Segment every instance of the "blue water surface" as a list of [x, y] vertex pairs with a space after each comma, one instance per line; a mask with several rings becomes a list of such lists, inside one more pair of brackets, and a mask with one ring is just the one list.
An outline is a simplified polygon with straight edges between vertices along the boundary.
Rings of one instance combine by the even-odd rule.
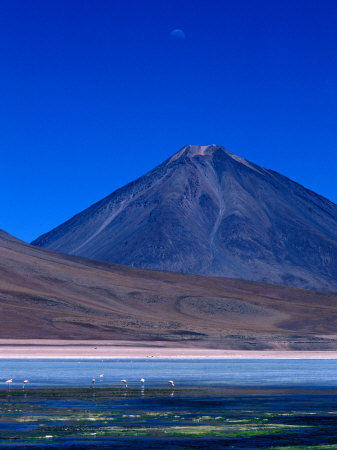
[[[1, 359], [0, 364], [0, 388], [8, 388], [5, 381], [10, 378], [14, 379], [11, 388], [21, 387], [24, 379], [30, 379], [27, 388], [36, 387], [86, 387], [92, 385], [92, 378], [96, 379], [96, 386], [121, 386], [121, 379], [127, 379], [129, 387], [140, 387], [140, 378], [146, 378], [145, 386], [151, 387], [168, 385], [167, 381], [173, 379], [176, 386], [261, 386], [270, 387], [274, 386], [315, 387], [337, 387], [337, 360], [302, 360], [280, 359], [264, 360], [248, 359], [204, 360], [196, 359], [192, 360], [156, 359], [123, 360], [109, 359], [100, 360], [70, 359]], [[104, 374], [103, 379], [98, 376]]]

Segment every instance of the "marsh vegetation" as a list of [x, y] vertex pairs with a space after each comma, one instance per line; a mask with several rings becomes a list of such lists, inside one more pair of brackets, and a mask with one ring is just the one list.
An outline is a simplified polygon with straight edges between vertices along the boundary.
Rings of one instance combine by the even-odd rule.
[[210, 445], [214, 448], [264, 448], [280, 450], [308, 448], [337, 449], [336, 425], [337, 417], [337, 391], [333, 389], [310, 389], [304, 390], [280, 388], [211, 388], [199, 387], [169, 388], [129, 389], [100, 387], [79, 389], [73, 388], [40, 389], [0, 391], [0, 445], [6, 448], [22, 446], [61, 448], [109, 448], [113, 447], [124, 448], [152, 448], [205, 448]]

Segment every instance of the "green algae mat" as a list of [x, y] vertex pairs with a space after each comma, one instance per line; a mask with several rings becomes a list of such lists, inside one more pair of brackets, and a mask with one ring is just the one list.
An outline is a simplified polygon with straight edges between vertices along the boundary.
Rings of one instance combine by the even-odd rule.
[[192, 388], [166, 389], [155, 388], [147, 389], [100, 388], [82, 389], [44, 389], [0, 390], [0, 447], [7, 448], [161, 448], [173, 449], [214, 448], [262, 448], [279, 450], [302, 449], [337, 449], [337, 391], [313, 389], [305, 391], [282, 389], [240, 389], [193, 387]]

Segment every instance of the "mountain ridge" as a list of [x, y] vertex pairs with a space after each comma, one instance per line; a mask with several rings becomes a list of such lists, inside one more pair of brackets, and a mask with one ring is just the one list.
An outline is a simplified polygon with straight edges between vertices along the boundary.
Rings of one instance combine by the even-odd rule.
[[140, 269], [39, 249], [0, 232], [0, 339], [52, 339], [98, 341], [124, 341], [124, 345], [155, 345], [161, 347], [181, 347], [264, 350], [268, 349], [307, 350], [333, 350], [337, 348], [336, 330], [337, 318], [337, 293], [321, 292], [263, 283], [169, 272], [164, 272]]

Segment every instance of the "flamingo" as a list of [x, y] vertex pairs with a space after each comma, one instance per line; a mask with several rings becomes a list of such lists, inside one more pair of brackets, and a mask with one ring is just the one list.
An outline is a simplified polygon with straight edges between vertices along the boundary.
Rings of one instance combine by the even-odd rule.
[[22, 388], [24, 389], [26, 384], [30, 382], [28, 381], [30, 380], [26, 379], [23, 381], [23, 387]]
[[145, 379], [143, 378], [141, 378], [140, 381], [144, 387]]
[[174, 384], [174, 381], [173, 380], [169, 380], [168, 382], [172, 387], [176, 386]]
[[13, 382], [13, 379], [11, 378], [6, 380], [6, 384], [8, 385], [8, 388], [10, 388], [10, 386]]
[[124, 383], [125, 388], [129, 387], [127, 385], [127, 380], [126, 379], [122, 379], [121, 382]]
[[103, 372], [102, 374], [99, 375], [100, 380], [101, 382], [104, 376]]
[[92, 385], [93, 387], [96, 381], [94, 377], [92, 380]]

